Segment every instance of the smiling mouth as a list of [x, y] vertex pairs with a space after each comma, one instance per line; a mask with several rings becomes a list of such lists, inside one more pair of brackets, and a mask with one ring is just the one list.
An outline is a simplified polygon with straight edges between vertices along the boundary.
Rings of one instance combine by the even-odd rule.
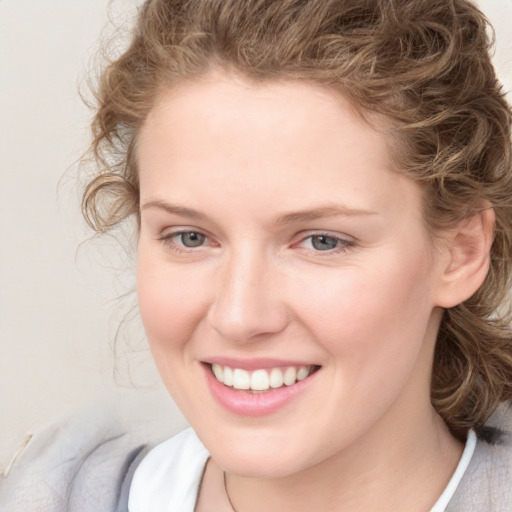
[[317, 365], [278, 367], [266, 369], [257, 369], [252, 371], [216, 364], [211, 364], [211, 370], [217, 381], [230, 388], [251, 393], [260, 393], [267, 392], [279, 389], [283, 387], [288, 387], [306, 379], [321, 368]]

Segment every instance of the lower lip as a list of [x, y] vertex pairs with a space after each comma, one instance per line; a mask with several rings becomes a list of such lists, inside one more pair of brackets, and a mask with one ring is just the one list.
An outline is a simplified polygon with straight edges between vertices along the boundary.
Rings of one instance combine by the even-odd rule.
[[270, 390], [266, 392], [252, 393], [237, 390], [226, 386], [219, 382], [212, 373], [211, 366], [207, 364], [202, 364], [205, 370], [207, 383], [211, 393], [218, 403], [230, 412], [240, 415], [247, 416], [262, 416], [269, 415], [277, 411], [289, 403], [300, 394], [305, 391], [312, 382], [318, 372], [318, 370], [305, 379], [292, 385]]

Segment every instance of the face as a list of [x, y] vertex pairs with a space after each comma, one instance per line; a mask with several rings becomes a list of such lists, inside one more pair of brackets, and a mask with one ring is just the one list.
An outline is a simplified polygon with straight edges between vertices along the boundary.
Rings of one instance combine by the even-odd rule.
[[138, 292], [140, 308], [151, 349], [164, 383], [216, 461], [227, 471], [246, 476], [284, 476], [345, 455], [359, 445], [398, 434], [430, 412], [429, 384], [433, 348], [440, 318], [436, 297], [441, 264], [430, 247], [421, 213], [421, 191], [416, 183], [392, 170], [386, 139], [365, 123], [339, 94], [302, 82], [278, 82], [255, 85], [239, 77], [213, 74], [199, 82], [183, 84], [163, 94], [141, 130], [137, 154], [140, 171], [141, 221], [138, 254]]

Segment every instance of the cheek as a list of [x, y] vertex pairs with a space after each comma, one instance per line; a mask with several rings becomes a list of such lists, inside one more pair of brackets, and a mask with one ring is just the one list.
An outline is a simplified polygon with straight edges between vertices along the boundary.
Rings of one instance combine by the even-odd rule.
[[302, 288], [308, 293], [293, 293], [303, 301], [296, 307], [303, 311], [310, 330], [331, 355], [350, 362], [356, 367], [368, 367], [372, 360], [379, 365], [383, 359], [393, 362], [395, 358], [403, 359], [405, 353], [417, 354], [423, 341], [432, 312], [432, 279], [428, 260], [421, 252], [412, 248], [408, 251], [380, 251], [378, 260], [340, 270], [336, 275], [322, 281], [319, 287], [318, 279], [309, 281], [307, 276], [302, 278]]
[[187, 384], [194, 360], [193, 353], [193, 345], [190, 341], [203, 318], [205, 290], [200, 284], [197, 271], [194, 278], [182, 265], [178, 272], [175, 267], [151, 254], [146, 255], [139, 247], [137, 266], [137, 290], [139, 307], [147, 338], [154, 360], [164, 384], [182, 411], [186, 414], [191, 401], [187, 395], [189, 388]]
[[161, 262], [146, 255], [143, 250], [139, 250], [137, 265], [137, 292], [140, 311], [147, 337], [153, 351], [159, 347], [171, 349], [184, 343], [191, 335], [203, 314], [205, 289], [199, 285], [201, 278], [197, 271], [193, 274], [182, 267], [179, 272], [174, 271], [174, 267], [167, 262]]
[[[325, 407], [332, 411], [339, 411], [339, 404], [343, 402], [346, 411], [350, 411], [353, 424], [362, 428], [389, 409], [401, 397], [410, 403], [428, 397], [434, 337], [430, 336], [430, 327], [434, 323], [429, 297], [430, 280], [420, 257], [414, 266], [398, 262], [393, 256], [387, 261], [381, 257], [381, 264], [345, 272], [339, 280], [330, 280], [322, 289], [310, 294], [302, 306], [308, 309], [308, 329], [327, 354], [330, 361], [326, 367], [330, 375], [332, 392]], [[336, 415], [345, 413], [332, 412]]]

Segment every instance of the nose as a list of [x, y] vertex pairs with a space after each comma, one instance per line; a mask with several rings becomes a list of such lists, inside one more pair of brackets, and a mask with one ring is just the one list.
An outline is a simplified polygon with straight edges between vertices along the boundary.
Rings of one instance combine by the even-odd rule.
[[289, 317], [283, 297], [282, 275], [276, 265], [266, 257], [249, 248], [231, 255], [223, 264], [218, 276], [218, 286], [215, 298], [208, 312], [208, 320], [211, 327], [221, 335], [224, 339], [239, 343], [246, 343], [260, 339], [265, 335], [277, 334], [285, 329]]

